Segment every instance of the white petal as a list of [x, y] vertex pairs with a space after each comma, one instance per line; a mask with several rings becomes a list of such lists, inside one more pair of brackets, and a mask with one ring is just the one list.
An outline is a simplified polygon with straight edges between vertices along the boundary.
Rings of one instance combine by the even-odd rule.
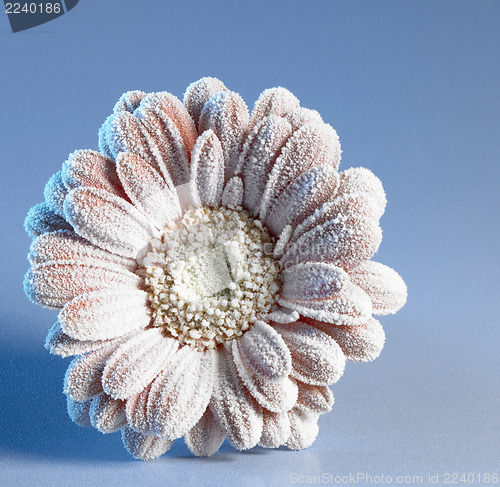
[[111, 433], [119, 430], [128, 424], [127, 423], [125, 412], [125, 401], [114, 399], [105, 394], [101, 394], [92, 400], [92, 403], [89, 411], [90, 421], [93, 427], [94, 427], [103, 433]]
[[265, 118], [272, 115], [282, 117], [288, 114], [299, 107], [299, 101], [288, 89], [281, 87], [267, 89], [260, 95], [253, 108], [249, 124], [249, 128], [251, 129]]
[[172, 447], [173, 441], [155, 436], [151, 435], [144, 435], [141, 433], [135, 431], [129, 427], [122, 428], [122, 439], [125, 447], [131, 455], [138, 459], [147, 461], [156, 459]]
[[126, 399], [139, 392], [157, 376], [165, 361], [178, 345], [177, 340], [165, 336], [160, 328], [150, 328], [123, 343], [116, 351], [109, 360], [103, 373], [102, 382], [105, 392], [117, 399]]
[[263, 429], [259, 444], [261, 446], [265, 448], [277, 448], [286, 442], [290, 435], [290, 420], [287, 412], [278, 413], [274, 413], [270, 411], [264, 410], [263, 415]]
[[144, 91], [134, 90], [133, 91], [129, 91], [123, 94], [115, 105], [113, 111], [115, 113], [119, 113], [123, 111], [127, 111], [131, 113], [137, 108], [142, 100], [146, 95]]
[[291, 434], [286, 444], [287, 447], [293, 450], [301, 450], [307, 448], [312, 445], [317, 436], [319, 430], [317, 422], [319, 420], [317, 415], [294, 409], [288, 413], [290, 421]]
[[151, 388], [151, 382], [139, 393], [133, 395], [126, 400], [126, 415], [128, 424], [135, 430], [144, 434], [151, 435], [153, 433], [149, 425], [147, 409], [147, 405]]
[[298, 129], [304, 125], [308, 123], [323, 123], [323, 120], [320, 114], [315, 110], [310, 109], [302, 107], [298, 107], [289, 112], [285, 115], [286, 119], [290, 122], [292, 126], [294, 131]]
[[224, 431], [210, 409], [208, 407], [205, 412], [198, 422], [185, 436], [185, 442], [191, 452], [197, 456], [210, 456], [218, 451], [224, 441], [225, 437]]
[[147, 219], [133, 205], [122, 199], [105, 191], [93, 188], [77, 188], [69, 193], [64, 203], [65, 213], [68, 220], [79, 234], [99, 247], [125, 257], [135, 258], [140, 250], [144, 247], [155, 234]]
[[72, 230], [72, 226], [68, 222], [53, 211], [45, 201], [36, 205], [30, 209], [25, 219], [24, 224], [25, 230], [31, 238], [33, 238], [46, 233], [61, 230]]
[[323, 414], [328, 412], [331, 410], [334, 403], [334, 398], [330, 389], [326, 386], [311, 385], [300, 382], [298, 382], [298, 395], [296, 409], [315, 414]]
[[46, 185], [44, 189], [44, 194], [45, 200], [50, 209], [63, 218], [64, 218], [63, 203], [67, 193], [68, 193], [68, 189], [64, 184], [62, 176], [62, 171], [57, 171], [49, 180]]
[[262, 408], [251, 395], [242, 382], [239, 376], [230, 351], [223, 346], [217, 349], [217, 367], [215, 376], [213, 396], [210, 404], [212, 411], [225, 431], [228, 439], [234, 447], [241, 450], [251, 448], [257, 444], [260, 438], [262, 429]]
[[234, 176], [229, 180], [224, 189], [222, 196], [222, 205], [226, 207], [237, 207], [241, 206], [244, 192], [243, 183], [240, 177]]
[[67, 411], [69, 416], [71, 420], [80, 426], [89, 427], [93, 427], [90, 421], [89, 412], [92, 403], [92, 399], [85, 401], [79, 402], [72, 399], [71, 397], [67, 396]]

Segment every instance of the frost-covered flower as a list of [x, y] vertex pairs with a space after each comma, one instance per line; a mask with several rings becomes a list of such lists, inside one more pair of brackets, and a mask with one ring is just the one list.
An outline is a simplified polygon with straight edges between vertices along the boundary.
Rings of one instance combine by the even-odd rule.
[[346, 361], [368, 361], [378, 356], [385, 340], [383, 329], [372, 316], [395, 313], [406, 301], [406, 286], [395, 271], [371, 260], [381, 241], [380, 219], [387, 201], [380, 181], [366, 168], [354, 168], [338, 173], [341, 151], [336, 132], [315, 111], [300, 107], [298, 99], [283, 87], [263, 91], [250, 115], [242, 98], [214, 78], [204, 78], [188, 87], [183, 103], [169, 93], [124, 93], [99, 132], [99, 151], [75, 151], [45, 186], [45, 200], [31, 209], [24, 225], [34, 239], [29, 256], [31, 267], [25, 278], [25, 290], [32, 302], [61, 311], [47, 338], [46, 348], [60, 356], [76, 356], [67, 370], [64, 387], [70, 417], [78, 424], [92, 426], [105, 433], [121, 430], [126, 449], [137, 458], [152, 459], [162, 454], [181, 436], [195, 455], [212, 455], [226, 438], [237, 449], [286, 446], [296, 450], [307, 447], [316, 439], [318, 416], [330, 410], [334, 401], [329, 386], [341, 377]]

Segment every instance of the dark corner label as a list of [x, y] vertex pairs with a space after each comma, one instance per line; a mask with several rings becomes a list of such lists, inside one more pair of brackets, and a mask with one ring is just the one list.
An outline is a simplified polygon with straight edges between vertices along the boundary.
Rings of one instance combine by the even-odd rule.
[[5, 11], [8, 16], [11, 27], [14, 33], [32, 28], [50, 21], [61, 16], [65, 13], [72, 9], [78, 4], [79, 0], [57, 0], [17, 1], [12, 2], [4, 0], [5, 7]]

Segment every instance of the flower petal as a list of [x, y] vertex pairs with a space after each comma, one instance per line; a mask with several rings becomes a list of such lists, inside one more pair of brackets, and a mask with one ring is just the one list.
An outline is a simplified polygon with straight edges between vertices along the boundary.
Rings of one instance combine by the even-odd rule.
[[89, 412], [92, 402], [92, 398], [86, 401], [80, 402], [73, 400], [71, 397], [67, 396], [67, 411], [69, 416], [72, 421], [80, 426], [87, 427], [93, 427], [90, 421]]
[[308, 384], [317, 385], [328, 385], [337, 381], [343, 373], [345, 366], [345, 357], [339, 345], [330, 337], [325, 333], [313, 327], [301, 322], [283, 325], [279, 324], [272, 325], [283, 337], [290, 350], [292, 358], [292, 370], [290, 376]]
[[50, 178], [46, 185], [44, 189], [44, 194], [45, 200], [49, 208], [58, 215], [64, 219], [63, 203], [66, 196], [68, 192], [68, 190], [63, 181], [62, 175], [62, 171], [58, 171]]
[[125, 401], [114, 399], [106, 394], [101, 394], [93, 399], [89, 412], [90, 421], [93, 427], [94, 427], [102, 433], [110, 433], [115, 432], [127, 425], [125, 410]]
[[215, 78], [209, 77], [205, 77], [189, 85], [184, 95], [184, 104], [196, 125], [198, 126], [199, 120], [205, 103], [216, 93], [228, 91], [223, 82]]
[[99, 247], [122, 256], [135, 258], [140, 250], [144, 248], [155, 233], [147, 220], [133, 205], [122, 199], [105, 191], [93, 188], [77, 188], [69, 193], [64, 203], [65, 213], [69, 222], [74, 226], [77, 233]]
[[296, 409], [315, 414], [323, 414], [328, 412], [331, 410], [334, 403], [334, 398], [330, 389], [326, 386], [322, 386], [306, 384], [302, 382], [298, 382], [298, 395]]
[[68, 222], [53, 211], [45, 201], [32, 207], [25, 218], [24, 225], [25, 230], [30, 237], [33, 238], [46, 233], [61, 230], [72, 230], [72, 226]]
[[378, 315], [386, 315], [395, 313], [405, 305], [407, 297], [407, 290], [406, 285], [398, 273], [391, 268], [380, 263], [372, 261], [367, 261], [358, 266], [350, 275], [352, 281], [365, 291], [372, 301], [373, 310], [373, 314]]
[[127, 451], [136, 458], [142, 460], [154, 460], [162, 455], [171, 448], [173, 441], [155, 436], [151, 435], [145, 435], [135, 431], [129, 427], [122, 428], [122, 440]]
[[207, 351], [201, 352], [193, 349], [189, 346], [183, 346], [174, 354], [172, 359], [152, 384], [147, 407], [150, 426], [153, 432], [159, 436], [174, 439], [181, 437], [191, 429], [200, 419], [207, 407], [211, 396], [213, 384], [213, 351]]
[[126, 415], [128, 424], [135, 430], [144, 434], [149, 435], [153, 434], [149, 424], [147, 410], [147, 405], [152, 384], [150, 383], [139, 393], [131, 396], [126, 400]]
[[167, 358], [178, 346], [177, 340], [165, 337], [162, 330], [158, 328], [151, 328], [142, 332], [123, 343], [110, 358], [103, 373], [102, 382], [105, 392], [117, 399], [126, 399], [139, 392], [157, 376]]
[[199, 127], [200, 133], [211, 128], [220, 141], [222, 146], [225, 164], [225, 181], [227, 182], [235, 173], [244, 139], [247, 134], [247, 129], [249, 117], [247, 106], [239, 94], [228, 91], [223, 91], [215, 94], [206, 102], [202, 111], [199, 122]]
[[283, 339], [272, 327], [261, 321], [256, 321], [252, 327], [237, 340], [233, 340], [233, 352], [240, 355], [245, 365], [256, 375], [269, 381], [278, 381], [287, 376], [291, 369], [291, 358], [290, 353]]
[[125, 111], [132, 113], [139, 105], [142, 100], [146, 95], [146, 93], [142, 91], [136, 90], [132, 90], [124, 93], [115, 105], [113, 111], [115, 113], [119, 113]]
[[142, 282], [138, 276], [116, 265], [103, 262], [95, 263], [89, 260], [82, 260], [81, 262], [73, 261], [50, 261], [33, 266], [26, 274], [24, 280], [24, 290], [29, 299], [33, 302], [49, 308], [61, 308], [69, 301], [81, 294], [116, 286], [124, 286], [128, 288], [135, 288]]
[[185, 442], [191, 452], [197, 456], [210, 456], [218, 451], [224, 441], [225, 437], [224, 431], [208, 406], [206, 411], [195, 426], [190, 431], [185, 434]]
[[169, 222], [179, 219], [181, 212], [179, 201], [176, 193], [171, 189], [160, 175], [152, 166], [135, 154], [121, 153], [117, 159], [117, 170], [125, 191], [132, 202], [158, 229], [162, 229], [167, 226]]
[[225, 431], [228, 439], [234, 447], [241, 450], [251, 448], [257, 444], [260, 438], [262, 429], [262, 408], [254, 399], [241, 381], [235, 366], [230, 349], [226, 350], [225, 345], [217, 349], [217, 365], [214, 384], [214, 389], [211, 404], [212, 411]]
[[289, 112], [284, 115], [291, 124], [294, 131], [298, 129], [304, 125], [308, 123], [323, 123], [323, 120], [320, 114], [315, 110], [310, 109], [302, 107], [298, 107]]
[[288, 413], [290, 421], [290, 427], [291, 433], [286, 444], [287, 447], [293, 450], [301, 450], [307, 448], [312, 445], [317, 436], [319, 430], [317, 422], [319, 420], [317, 415], [294, 409]]
[[81, 340], [105, 340], [119, 337], [141, 328], [145, 328], [152, 319], [148, 311], [148, 297], [146, 292], [138, 289], [122, 289], [118, 288], [93, 292], [79, 295], [66, 305], [59, 314], [59, 321], [64, 332], [74, 338]]
[[237, 207], [241, 206], [244, 192], [243, 183], [240, 177], [234, 175], [227, 183], [224, 189], [222, 196], [222, 205], [226, 207]]
[[286, 442], [290, 435], [290, 422], [288, 412], [276, 413], [264, 409], [263, 414], [263, 428], [261, 437], [259, 443], [260, 446], [266, 448], [277, 448]]

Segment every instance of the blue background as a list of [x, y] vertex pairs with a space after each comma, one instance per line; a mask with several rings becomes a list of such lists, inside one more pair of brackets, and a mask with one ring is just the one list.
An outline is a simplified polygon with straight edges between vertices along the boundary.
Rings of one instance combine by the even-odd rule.
[[[6, 14], [0, 14], [0, 54], [2, 103], [0, 108], [1, 216], [0, 441], [0, 485], [218, 485], [289, 485], [295, 475], [348, 474], [395, 475], [422, 475], [427, 486], [428, 474], [455, 472], [491, 472], [500, 470], [499, 250], [500, 124], [500, 2], [483, 0], [331, 1], [117, 1], [82, 0], [74, 10], [54, 21], [23, 33], [11, 34]], [[304, 106], [317, 109], [339, 132], [343, 150], [342, 168], [364, 164], [382, 179], [389, 201], [382, 223], [385, 238], [376, 258], [398, 270], [409, 286], [408, 305], [395, 316], [382, 318], [388, 340], [381, 357], [371, 364], [349, 364], [340, 382], [332, 388], [337, 400], [332, 412], [320, 418], [320, 434], [313, 447], [301, 452], [254, 450], [240, 454], [225, 445], [219, 454], [209, 459], [193, 459], [181, 440], [163, 459], [150, 463], [135, 462], [122, 447], [119, 434], [105, 435], [73, 425], [66, 414], [61, 382], [68, 361], [49, 355], [42, 343], [57, 314], [30, 304], [21, 289], [29, 242], [21, 225], [28, 208], [42, 199], [43, 185], [73, 149], [96, 148], [98, 128], [122, 92], [132, 89], [169, 91], [181, 97], [187, 84], [205, 75], [219, 77], [251, 105], [263, 89], [281, 84], [296, 94]]]

